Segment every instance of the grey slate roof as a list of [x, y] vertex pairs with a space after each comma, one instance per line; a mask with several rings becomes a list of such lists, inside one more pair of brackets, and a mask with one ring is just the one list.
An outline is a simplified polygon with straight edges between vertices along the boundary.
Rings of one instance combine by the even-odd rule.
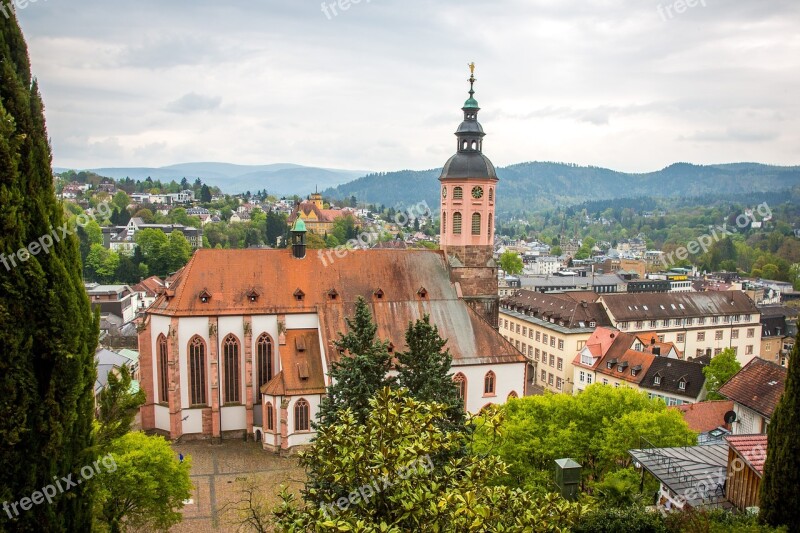
[[[705, 377], [702, 371], [703, 365], [693, 362], [663, 357], [656, 357], [652, 363], [640, 385], [640, 387], [653, 391], [694, 398], [699, 397], [705, 383]], [[686, 383], [685, 390], [679, 389], [679, 381], [683, 378]], [[660, 385], [654, 385], [654, 378], [657, 374], [661, 376]]]

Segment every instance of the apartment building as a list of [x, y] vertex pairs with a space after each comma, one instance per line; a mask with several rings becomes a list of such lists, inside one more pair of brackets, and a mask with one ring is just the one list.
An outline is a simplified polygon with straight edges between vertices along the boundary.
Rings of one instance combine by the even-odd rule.
[[626, 386], [646, 392], [651, 398], [658, 397], [664, 400], [667, 405], [679, 405], [701, 401], [705, 396], [705, 378], [700, 364], [683, 360], [679, 352], [672, 343], [659, 342], [654, 333], [628, 334], [604, 327], [599, 327], [572, 361], [576, 393], [595, 383], [616, 387]]
[[601, 295], [598, 301], [605, 310], [611, 326], [625, 333], [654, 332], [659, 342], [673, 343], [684, 356], [692, 358], [704, 355], [716, 355], [726, 348], [733, 348], [740, 363], [744, 365], [760, 354], [762, 324], [759, 310], [751, 299], [742, 291], [713, 291], [709, 292], [609, 294]]
[[500, 333], [528, 358], [530, 382], [533, 386], [554, 392], [572, 393], [574, 384], [571, 361], [576, 351], [581, 350], [598, 325], [608, 325], [608, 320], [602, 307], [597, 302], [598, 295], [590, 291], [555, 293], [544, 294], [523, 289], [511, 297], [502, 299], [499, 317]]

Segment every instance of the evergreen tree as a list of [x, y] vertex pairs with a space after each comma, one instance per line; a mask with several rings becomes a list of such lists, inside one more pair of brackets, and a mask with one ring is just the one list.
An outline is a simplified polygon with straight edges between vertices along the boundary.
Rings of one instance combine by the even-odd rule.
[[386, 376], [390, 369], [391, 357], [388, 351], [388, 342], [376, 338], [377, 329], [365, 300], [360, 296], [356, 303], [354, 317], [346, 319], [348, 330], [346, 335], [340, 334], [335, 346], [342, 354], [340, 360], [332, 364], [330, 373], [333, 383], [329, 386], [320, 406], [318, 427], [327, 427], [337, 422], [342, 410], [350, 408], [359, 423], [364, 423], [369, 412], [369, 402], [376, 392], [393, 383], [393, 379]]
[[[98, 334], [98, 318], [93, 314], [82, 281], [79, 249], [73, 226], [65, 225], [63, 209], [55, 197], [49, 147], [38, 83], [31, 76], [27, 48], [13, 10], [8, 9], [8, 16], [0, 17], [0, 207], [0, 335], [0, 502], [17, 502], [62, 477], [72, 476], [95, 459], [92, 452], [93, 389], [95, 378], [94, 352]], [[55, 496], [52, 504], [34, 505], [27, 510], [19, 506], [19, 514], [0, 512], [0, 531], [91, 531], [92, 503], [91, 484], [85, 482]]]
[[463, 401], [460, 397], [459, 390], [450, 373], [452, 357], [448, 350], [444, 348], [447, 341], [441, 338], [437, 327], [431, 324], [429, 314], [409, 325], [404, 338], [409, 350], [396, 354], [399, 365], [397, 380], [399, 386], [409, 389], [411, 396], [422, 402], [436, 402], [447, 406], [447, 418], [453, 426], [462, 427], [466, 419]]
[[132, 389], [132, 376], [130, 368], [126, 365], [122, 365], [117, 371], [109, 372], [107, 386], [100, 392], [98, 400], [96, 441], [99, 448], [103, 449], [111, 444], [112, 440], [119, 438], [128, 433], [131, 428], [136, 415], [146, 399], [144, 390], [139, 389], [134, 393]]
[[784, 392], [776, 407], [767, 429], [768, 447], [760, 496], [760, 519], [767, 524], [775, 527], [783, 525], [793, 530], [800, 522], [800, 494], [797, 489], [800, 484], [800, 333], [798, 333], [789, 361]]

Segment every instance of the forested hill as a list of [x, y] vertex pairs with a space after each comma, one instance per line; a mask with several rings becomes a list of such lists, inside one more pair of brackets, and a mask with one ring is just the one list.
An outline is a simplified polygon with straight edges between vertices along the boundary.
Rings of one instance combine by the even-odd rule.
[[[740, 196], [745, 193], [783, 191], [800, 185], [800, 166], [782, 167], [751, 163], [742, 163], [701, 166], [683, 163], [677, 163], [658, 171], [644, 174], [630, 174], [597, 167], [585, 167], [563, 163], [529, 162], [496, 169], [501, 182], [498, 187], [498, 215], [514, 215], [560, 205], [571, 205], [593, 200], [646, 196], [652, 197], [671, 196], [683, 197], [706, 196], [712, 194]], [[440, 168], [422, 171], [403, 171], [371, 174], [325, 191], [326, 196], [343, 199], [354, 196], [360, 201], [391, 206], [427, 201], [430, 206], [438, 206]]]

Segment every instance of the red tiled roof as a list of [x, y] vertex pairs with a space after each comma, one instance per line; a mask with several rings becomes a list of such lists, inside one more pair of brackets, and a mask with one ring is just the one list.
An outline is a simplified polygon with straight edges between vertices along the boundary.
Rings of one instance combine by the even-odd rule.
[[743, 435], [739, 436], [727, 436], [725, 437], [729, 444], [731, 449], [745, 461], [759, 476], [763, 476], [764, 463], [766, 459], [768, 442], [767, 435]]
[[[618, 355], [618, 350], [609, 350], [606, 355], [600, 362], [596, 369], [597, 373], [632, 383], [640, 383], [644, 378], [652, 363], [655, 358], [652, 354], [637, 351], [630, 349], [626, 349], [623, 353]], [[631, 369], [638, 366], [636, 377], [631, 374]], [[607, 368], [607, 363], [613, 360], [615, 361], [611, 369]], [[618, 369], [619, 365], [627, 363], [621, 373]]]
[[282, 370], [271, 380], [261, 387], [261, 392], [270, 396], [321, 394], [325, 393], [326, 389], [318, 333], [313, 328], [303, 330], [287, 330], [286, 335], [286, 345], [281, 348], [280, 353]]
[[733, 402], [729, 400], [720, 400], [716, 401], [709, 401], [668, 407], [680, 411], [691, 430], [700, 433], [708, 432], [721, 426], [726, 427], [724, 416], [727, 412], [733, 410]]
[[719, 392], [727, 398], [745, 406], [768, 418], [771, 417], [783, 392], [787, 373], [787, 369], [781, 366], [757, 357], [752, 360], [720, 388]]
[[[312, 313], [318, 315], [329, 364], [339, 356], [332, 343], [346, 328], [345, 317], [352, 316], [357, 296], [366, 298], [378, 329], [378, 336], [393, 343], [398, 351], [406, 350], [405, 331], [409, 323], [429, 314], [447, 343], [455, 366], [491, 363], [518, 363], [527, 361], [522, 354], [458, 296], [442, 252], [429, 250], [353, 250], [340, 257], [326, 250], [310, 250], [304, 259], [295, 259], [290, 250], [247, 249], [241, 250], [199, 249], [171, 287], [175, 296], [161, 295], [149, 310], [150, 314], [173, 316], [209, 316]], [[247, 295], [254, 290], [260, 295], [253, 303]], [[211, 296], [206, 304], [200, 300], [204, 290]], [[300, 301], [294, 296], [298, 290], [304, 294]], [[330, 298], [331, 289], [336, 289], [336, 299]], [[379, 288], [383, 291], [382, 299], [375, 296]], [[425, 296], [420, 296], [421, 288], [425, 288]]]
[[133, 290], [139, 292], [146, 292], [150, 296], [154, 296], [159, 293], [159, 289], [164, 288], [164, 283], [158, 276], [152, 276], [131, 287]]

